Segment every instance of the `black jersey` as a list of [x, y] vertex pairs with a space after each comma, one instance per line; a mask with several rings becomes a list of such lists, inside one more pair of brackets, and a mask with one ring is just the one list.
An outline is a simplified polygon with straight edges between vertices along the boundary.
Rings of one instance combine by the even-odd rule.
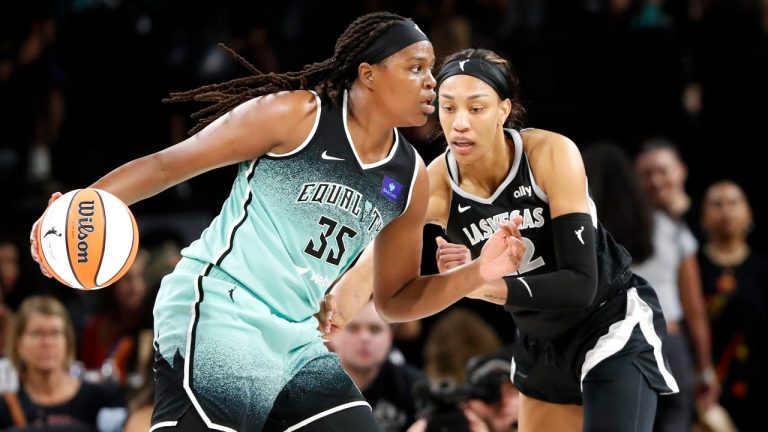
[[[445, 154], [452, 191], [452, 195], [447, 226], [447, 237], [451, 242], [463, 244], [471, 250], [473, 258], [478, 257], [485, 242], [498, 228], [498, 224], [508, 221], [518, 214], [524, 219], [519, 227], [526, 250], [516, 274], [533, 275], [557, 271], [557, 265], [548, 199], [535, 180], [523, 148], [522, 137], [518, 131], [508, 128], [505, 133], [512, 138], [514, 149], [514, 162], [506, 178], [489, 198], [482, 198], [462, 190], [459, 186], [458, 166], [449, 149]], [[594, 303], [585, 309], [564, 311], [537, 311], [514, 307], [508, 308], [520, 330], [525, 333], [545, 338], [551, 338], [574, 327], [592, 313], [601, 303], [621, 289], [631, 275], [629, 269], [631, 258], [627, 251], [612, 239], [609, 233], [598, 223], [594, 202], [589, 198], [590, 212], [597, 229], [598, 289]]]

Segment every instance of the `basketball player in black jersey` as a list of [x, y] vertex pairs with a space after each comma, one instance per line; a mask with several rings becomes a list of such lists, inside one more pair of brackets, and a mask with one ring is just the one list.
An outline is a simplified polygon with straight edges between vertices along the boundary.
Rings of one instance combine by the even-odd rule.
[[583, 163], [576, 145], [563, 135], [539, 129], [518, 129], [523, 109], [516, 98], [517, 82], [506, 60], [487, 50], [463, 50], [447, 58], [437, 76], [440, 122], [448, 150], [428, 166], [431, 191], [428, 220], [445, 228], [450, 243], [438, 240], [438, 269], [445, 271], [474, 257], [499, 224], [518, 214], [524, 217], [519, 229], [527, 249], [517, 272], [471, 293], [471, 297], [503, 305], [512, 315], [519, 328], [511, 374], [521, 393], [520, 431], [579, 430], [582, 416], [584, 431], [651, 431], [658, 394], [675, 393], [678, 389], [660, 350], [666, 325], [653, 289], [630, 270], [630, 256], [597, 221], [595, 206], [590, 197]]
[[[474, 291], [468, 296], [502, 305], [510, 312], [518, 328], [511, 378], [522, 394], [519, 425], [521, 431], [651, 431], [658, 395], [678, 392], [677, 384], [668, 369], [660, 347], [665, 334], [665, 322], [652, 286], [629, 270], [630, 256], [597, 221], [594, 203], [590, 200], [584, 166], [578, 148], [568, 138], [552, 132], [533, 129], [518, 130], [524, 111], [517, 98], [517, 80], [506, 61], [491, 51], [469, 49], [448, 56], [437, 76], [439, 117], [448, 150], [429, 165], [430, 191], [427, 221], [445, 228], [449, 242], [438, 238], [438, 269], [445, 275], [476, 257], [487, 240], [509, 219], [523, 219], [517, 226], [526, 250], [516, 272]], [[335, 287], [322, 309], [331, 311], [339, 327], [353, 310], [348, 308], [350, 294]], [[325, 329], [331, 337], [334, 329], [325, 324]]]

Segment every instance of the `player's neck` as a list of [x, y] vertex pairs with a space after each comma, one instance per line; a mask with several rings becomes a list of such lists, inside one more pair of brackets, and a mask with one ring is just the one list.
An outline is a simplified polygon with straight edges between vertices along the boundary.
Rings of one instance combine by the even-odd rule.
[[[506, 136], [502, 132], [501, 136], [496, 138], [497, 142], [482, 157], [470, 164], [460, 167], [461, 179], [462, 187], [471, 185], [473, 190], [485, 192], [477, 195], [491, 195], [507, 177], [513, 163], [514, 157], [514, 149], [507, 140]], [[504, 145], [500, 144], [498, 140], [504, 140]], [[507, 163], [501, 163], [501, 161], [507, 161]]]
[[362, 92], [366, 90], [354, 86], [348, 91], [347, 110], [347, 126], [355, 149], [362, 162], [367, 164], [379, 161], [388, 156], [394, 143], [394, 126], [382, 116], [380, 111], [376, 107], [372, 98], [364, 97]]

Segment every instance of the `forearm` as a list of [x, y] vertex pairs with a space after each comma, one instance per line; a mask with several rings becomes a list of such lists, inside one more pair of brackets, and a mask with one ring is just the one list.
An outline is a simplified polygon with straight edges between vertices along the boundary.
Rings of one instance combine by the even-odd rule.
[[508, 289], [505, 283], [502, 279], [497, 279], [497, 280], [489, 282], [472, 291], [467, 297], [472, 299], [481, 300], [502, 306], [506, 304], [508, 295]]
[[678, 283], [680, 287], [680, 296], [685, 322], [693, 348], [696, 363], [699, 370], [703, 370], [712, 366], [710, 332], [702, 291], [698, 264], [694, 255], [688, 255], [681, 263], [678, 278]]
[[701, 371], [706, 369], [712, 367], [711, 350], [711, 344], [709, 330], [709, 326], [704, 308], [703, 301], [700, 306], [695, 304], [689, 304], [696, 301], [684, 305], [685, 322], [693, 348], [697, 369]]
[[597, 232], [590, 215], [583, 213], [572, 213], [556, 217], [552, 222], [553, 236], [556, 259], [554, 271], [535, 275], [508, 276], [504, 277], [508, 289], [506, 307], [522, 308], [532, 310], [570, 310], [586, 308], [593, 303], [598, 287], [598, 272], [596, 244]]
[[379, 311], [389, 322], [396, 322], [409, 321], [426, 317], [439, 312], [463, 298], [486, 282], [481, 276], [479, 268], [479, 262], [473, 261], [443, 273], [417, 277], [405, 284], [398, 292], [386, 299], [375, 294], [378, 289], [374, 293]]
[[530, 310], [567, 310], [582, 309], [591, 305], [597, 292], [597, 281], [596, 276], [577, 272], [572, 270], [564, 269], [549, 273], [527, 277], [509, 276], [504, 278], [508, 290], [507, 294], [506, 307], [524, 308]]
[[361, 309], [367, 304], [371, 297], [373, 289], [373, 271], [372, 252], [369, 246], [362, 254], [360, 258], [354, 266], [348, 270], [334, 286], [330, 291], [336, 297], [336, 313], [340, 315], [340, 322], [346, 322], [354, 318]]
[[185, 179], [174, 181], [168, 176], [159, 156], [153, 154], [129, 162], [115, 169], [94, 183], [90, 187], [106, 190], [122, 200], [127, 206], [146, 198], [153, 196]]

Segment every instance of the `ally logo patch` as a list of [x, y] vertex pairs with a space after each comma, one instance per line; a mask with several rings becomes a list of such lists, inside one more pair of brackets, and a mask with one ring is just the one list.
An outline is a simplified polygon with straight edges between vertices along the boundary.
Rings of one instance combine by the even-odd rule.
[[385, 176], [382, 183], [381, 193], [391, 200], [396, 202], [402, 192], [403, 186], [395, 180], [387, 176]]

